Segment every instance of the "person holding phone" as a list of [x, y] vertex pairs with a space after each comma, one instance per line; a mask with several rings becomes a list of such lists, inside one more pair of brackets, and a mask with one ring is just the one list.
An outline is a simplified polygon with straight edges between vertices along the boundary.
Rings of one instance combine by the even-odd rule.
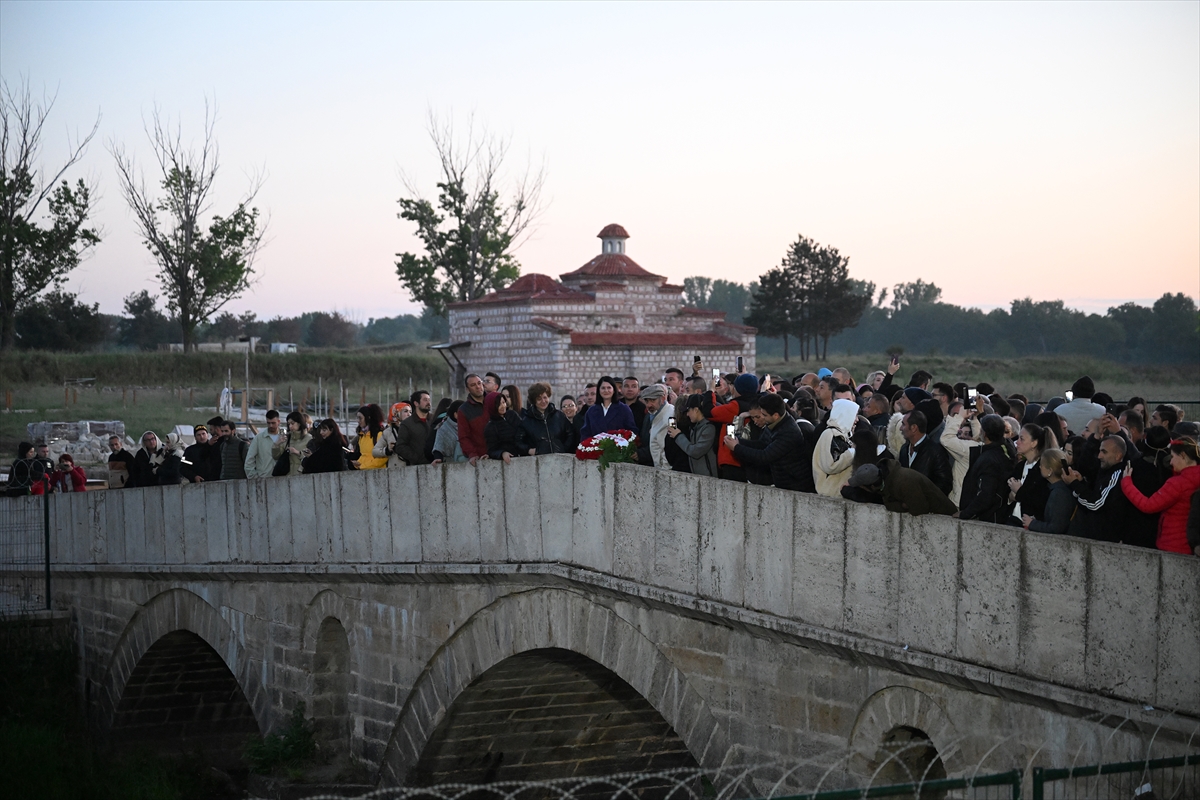
[[679, 428], [674, 418], [670, 419], [666, 434], [688, 458], [690, 473], [718, 478], [719, 470], [716, 445], [718, 438], [717, 426], [705, 418], [705, 406], [709, 404], [709, 398], [701, 394], [692, 394], [685, 399], [685, 409], [690, 430], [686, 433]]

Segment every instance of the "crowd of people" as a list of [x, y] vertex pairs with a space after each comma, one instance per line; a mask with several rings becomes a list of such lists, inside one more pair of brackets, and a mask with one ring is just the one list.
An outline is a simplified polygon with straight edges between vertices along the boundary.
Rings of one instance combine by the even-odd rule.
[[[744, 372], [706, 375], [698, 358], [689, 373], [671, 366], [654, 382], [644, 386], [637, 377], [603, 377], [555, 403], [551, 386], [539, 381], [523, 392], [494, 373], [465, 376], [466, 400], [444, 399], [433, 409], [429, 392], [419, 391], [385, 411], [373, 403], [358, 408], [355, 430], [348, 436], [333, 418], [314, 421], [307, 413], [268, 411], [266, 427], [248, 440], [238, 435], [235, 423], [217, 417], [194, 427], [195, 442], [184, 449], [174, 433], [165, 440], [148, 430], [135, 454], [125, 450], [120, 437], [111, 437], [109, 462], [128, 475], [126, 486], [280, 477], [311, 473], [513, 458], [574, 451], [581, 442], [620, 430], [635, 433], [636, 461], [647, 466], [882, 505], [891, 510], [916, 515], [931, 513], [1200, 556], [1200, 428], [1171, 403], [1151, 408], [1138, 396], [1120, 404], [1083, 376], [1063, 395], [1041, 404], [1019, 394], [1004, 395], [991, 385], [936, 382], [932, 373], [917, 369], [903, 387], [896, 379], [900, 363], [896, 357], [858, 384], [846, 369], [823, 369], [786, 379]], [[67, 453], [55, 465], [44, 446], [22, 443], [10, 475], [9, 494], [83, 490], [85, 477]]]

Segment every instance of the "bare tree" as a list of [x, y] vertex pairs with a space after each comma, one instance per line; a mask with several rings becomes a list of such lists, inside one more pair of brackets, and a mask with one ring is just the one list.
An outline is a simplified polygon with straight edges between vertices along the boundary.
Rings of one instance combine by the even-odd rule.
[[219, 152], [214, 133], [216, 112], [206, 104], [203, 140], [198, 150], [183, 143], [180, 123], [172, 128], [156, 108], [146, 131], [158, 170], [158, 185], [162, 195], [152, 193], [132, 156], [116, 143], [110, 143], [122, 192], [134, 214], [138, 229], [159, 267], [158, 277], [171, 312], [178, 317], [183, 333], [185, 351], [194, 349], [195, 329], [230, 301], [241, 295], [252, 283], [254, 260], [263, 243], [266, 225], [259, 225], [259, 210], [251, 206], [262, 184], [261, 176], [252, 177], [249, 190], [228, 217], [213, 216], [205, 233], [201, 228], [201, 219], [211, 208], [210, 196], [219, 168]]
[[[93, 209], [94, 188], [80, 178], [73, 188], [62, 177], [81, 157], [99, 128], [99, 115], [89, 134], [68, 139], [68, 154], [62, 166], [51, 174], [43, 171], [38, 164], [44, 125], [55, 103], [54, 96], [40, 104], [33, 102], [27, 80], [15, 91], [5, 82], [0, 82], [0, 148], [4, 154], [0, 170], [0, 352], [13, 348], [16, 338], [15, 315], [49, 286], [59, 284], [82, 260], [84, 253], [100, 241], [98, 229], [84, 227]], [[49, 225], [43, 228], [34, 219], [44, 207], [49, 217]]]
[[519, 265], [512, 253], [525, 239], [543, 210], [541, 198], [545, 177], [544, 169], [527, 171], [505, 188], [502, 170], [509, 153], [510, 142], [483, 132], [477, 133], [471, 120], [464, 140], [457, 137], [451, 120], [442, 121], [430, 112], [427, 130], [438, 154], [441, 177], [436, 205], [423, 197], [410, 179], [401, 176], [409, 197], [401, 198], [399, 218], [414, 222], [426, 253], [422, 257], [411, 253], [398, 253], [397, 274], [414, 299], [444, 316], [446, 303], [471, 300], [507, 285], [519, 275]]

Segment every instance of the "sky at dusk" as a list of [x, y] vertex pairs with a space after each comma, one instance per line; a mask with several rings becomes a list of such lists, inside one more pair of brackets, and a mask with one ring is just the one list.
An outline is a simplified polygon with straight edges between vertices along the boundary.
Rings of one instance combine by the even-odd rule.
[[1166, 291], [1200, 295], [1200, 2], [1060, 3], [421, 4], [4, 2], [0, 2], [0, 74], [11, 88], [27, 78], [36, 96], [58, 94], [44, 138], [43, 163], [54, 166], [66, 152], [68, 131], [89, 130], [99, 113], [101, 130], [70, 178], [91, 177], [101, 190], [96, 215], [104, 240], [69, 281], [68, 288], [114, 314], [131, 291], [156, 290], [155, 268], [121, 196], [108, 147], [118, 142], [149, 168], [150, 154], [142, 126], [155, 107], [182, 124], [185, 140], [199, 137], [206, 99], [216, 104], [221, 161], [214, 212], [231, 212], [256, 170], [268, 176], [256, 204], [270, 217], [269, 242], [257, 262], [258, 283], [227, 308], [270, 317], [336, 308], [360, 320], [417, 311], [394, 275], [395, 253], [419, 248], [411, 225], [396, 218], [404, 173], [432, 198], [438, 170], [426, 127], [429, 112], [509, 138], [509, 176], [544, 166], [546, 208], [533, 235], [516, 251], [523, 271], [562, 275], [599, 253], [598, 230], [615, 221], [631, 232], [626, 252], [646, 269], [678, 281], [691, 274], [748, 282], [777, 263], [801, 233], [848, 255], [851, 275], [883, 286], [920, 278], [942, 287], [947, 302], [991, 308], [1026, 295], [1096, 312], [1128, 300], [1149, 303]]

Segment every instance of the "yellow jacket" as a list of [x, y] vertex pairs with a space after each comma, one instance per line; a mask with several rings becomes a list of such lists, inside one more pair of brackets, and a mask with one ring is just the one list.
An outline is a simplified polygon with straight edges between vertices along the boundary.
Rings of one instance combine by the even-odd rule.
[[375, 457], [372, 452], [374, 447], [375, 442], [373, 442], [369, 431], [359, 435], [358, 443], [360, 456], [358, 460], [359, 469], [378, 469], [387, 467], [388, 462], [386, 457], [382, 458]]

